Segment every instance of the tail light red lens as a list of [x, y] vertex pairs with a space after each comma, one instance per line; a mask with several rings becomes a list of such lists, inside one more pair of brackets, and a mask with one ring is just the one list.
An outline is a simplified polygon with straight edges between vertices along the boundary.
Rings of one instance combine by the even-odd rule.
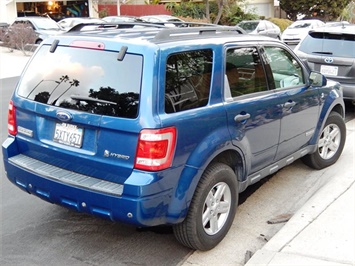
[[152, 171], [162, 170], [167, 168], [171, 166], [175, 150], [176, 142], [176, 127], [164, 128], [166, 129], [150, 130], [146, 129], [141, 131], [139, 138], [136, 155], [135, 166], [136, 169]]
[[12, 101], [11, 100], [9, 104], [8, 115], [8, 133], [12, 135], [16, 135], [17, 133], [16, 116], [16, 109]]

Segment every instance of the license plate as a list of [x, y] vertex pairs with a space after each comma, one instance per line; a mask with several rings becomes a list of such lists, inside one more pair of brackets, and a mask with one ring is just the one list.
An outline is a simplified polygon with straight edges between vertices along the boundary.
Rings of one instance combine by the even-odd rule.
[[338, 68], [337, 66], [321, 65], [321, 67], [320, 72], [325, 75], [333, 76], [337, 76], [338, 74]]
[[78, 127], [75, 125], [64, 123], [56, 123], [56, 125], [54, 133], [53, 141], [70, 146], [81, 148], [82, 144], [83, 132], [83, 128]]

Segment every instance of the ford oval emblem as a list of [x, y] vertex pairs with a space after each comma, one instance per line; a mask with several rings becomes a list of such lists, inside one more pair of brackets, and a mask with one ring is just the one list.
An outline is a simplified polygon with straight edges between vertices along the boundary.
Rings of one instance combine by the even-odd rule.
[[324, 60], [325, 62], [331, 64], [329, 63], [333, 63], [334, 59], [331, 57], [326, 57]]
[[59, 111], [56, 113], [56, 117], [60, 120], [64, 122], [68, 122], [68, 121], [72, 120], [72, 115], [70, 113], [63, 111]]

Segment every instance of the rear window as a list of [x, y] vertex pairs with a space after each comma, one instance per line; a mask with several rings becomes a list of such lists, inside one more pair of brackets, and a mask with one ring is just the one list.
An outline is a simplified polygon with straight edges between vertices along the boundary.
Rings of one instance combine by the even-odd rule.
[[241, 22], [243, 23], [239, 23], [238, 26], [245, 30], [248, 34], [249, 33], [255, 30], [257, 27], [259, 23], [257, 22]]
[[107, 51], [58, 46], [54, 53], [49, 52], [50, 46], [42, 46], [30, 64], [23, 77], [19, 85], [18, 94], [22, 97], [35, 101], [50, 105], [57, 106], [68, 109], [73, 109], [95, 114], [127, 118], [137, 118], [141, 83], [143, 57], [139, 55], [126, 54], [122, 61], [117, 60], [118, 52]]
[[318, 54], [331, 55], [335, 57], [350, 57], [355, 58], [355, 35], [349, 34], [337, 34], [331, 33], [313, 32], [307, 36], [301, 44], [299, 50], [308, 54]]

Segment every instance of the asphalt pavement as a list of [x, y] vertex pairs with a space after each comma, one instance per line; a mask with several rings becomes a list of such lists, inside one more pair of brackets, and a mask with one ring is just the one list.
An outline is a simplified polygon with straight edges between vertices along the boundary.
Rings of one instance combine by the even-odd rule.
[[[338, 162], [324, 171], [324, 175], [329, 179], [285, 224], [262, 248], [253, 253], [249, 254], [251, 258], [246, 262], [246, 266], [261, 265], [267, 265], [328, 266], [346, 266], [355, 265], [355, 168], [354, 164], [355, 152], [355, 119], [347, 122], [347, 139], [343, 153]], [[184, 261], [181, 265], [237, 265], [233, 260], [221, 260], [221, 255], [216, 262], [216, 252], [220, 254], [233, 254], [233, 245], [229, 245], [228, 241], [237, 241], [237, 236], [224, 239], [212, 252], [195, 252]], [[20, 75], [29, 57], [18, 51], [10, 52], [6, 47], [0, 47], [0, 79], [11, 77]], [[229, 258], [234, 256], [224, 256]]]

